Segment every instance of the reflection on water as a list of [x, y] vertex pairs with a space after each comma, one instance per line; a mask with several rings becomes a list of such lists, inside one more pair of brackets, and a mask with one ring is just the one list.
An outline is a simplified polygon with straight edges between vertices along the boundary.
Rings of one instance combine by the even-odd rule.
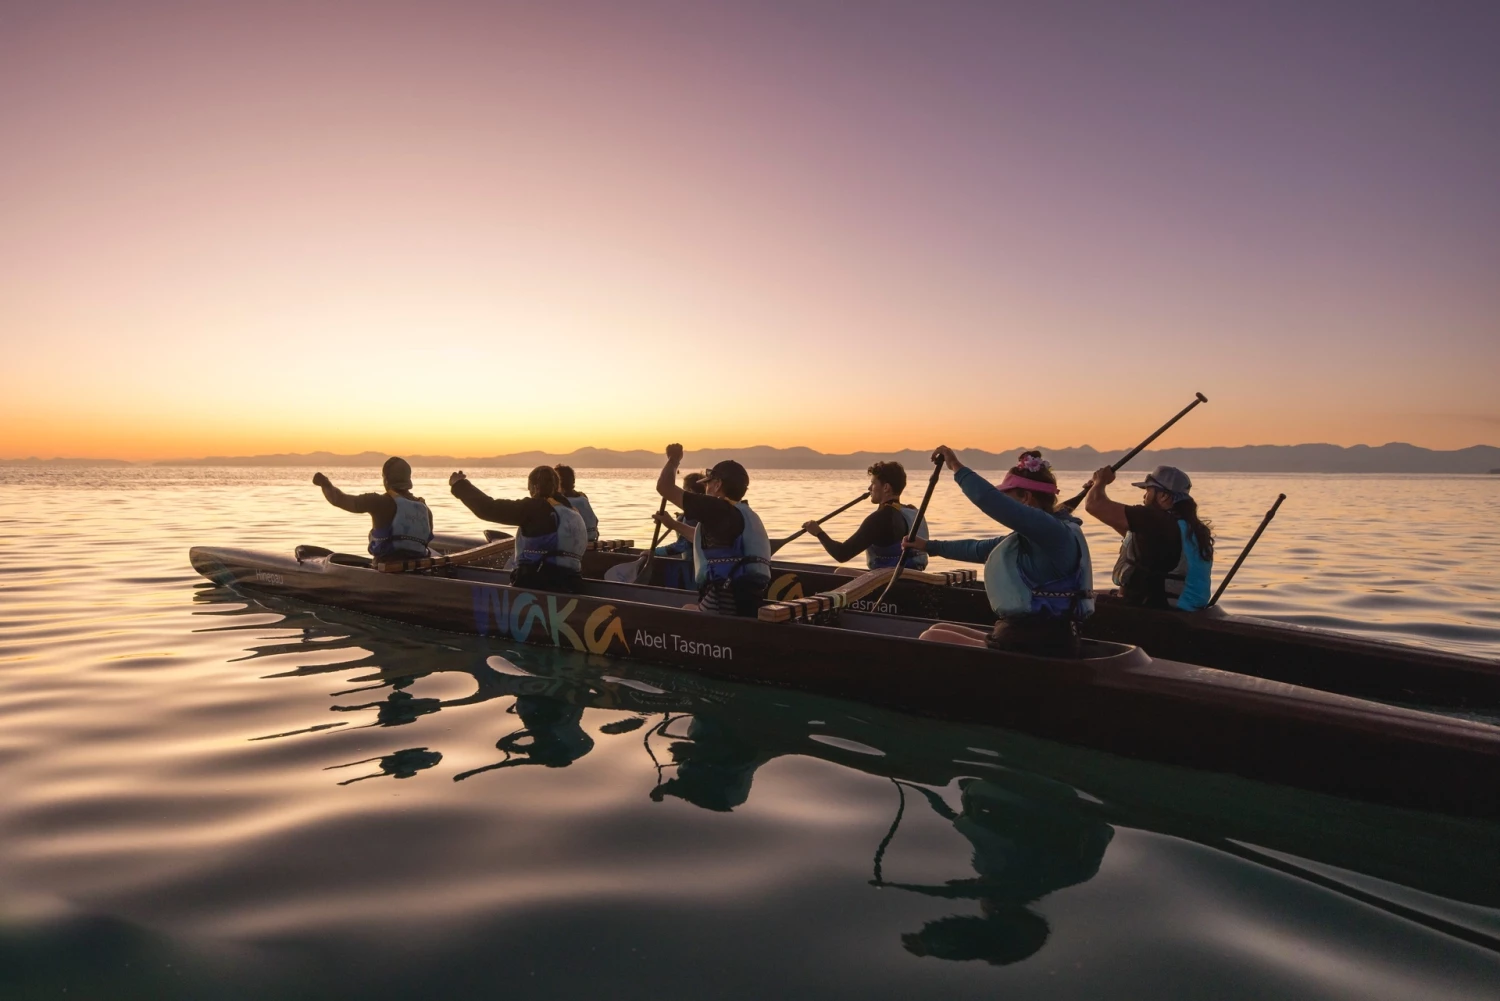
[[[25, 486], [0, 489], [12, 532], [0, 541], [0, 778], [0, 996], [191, 998], [741, 997], [1483, 997], [1500, 981], [1500, 826], [1410, 813], [1097, 754], [985, 727], [957, 726], [785, 691], [739, 686], [659, 668], [416, 629], [296, 603], [252, 600], [202, 582], [183, 562], [191, 542], [330, 541], [288, 530], [285, 519], [346, 527], [283, 486], [229, 478], [139, 491], [49, 493]], [[121, 523], [139, 532], [118, 545]]]

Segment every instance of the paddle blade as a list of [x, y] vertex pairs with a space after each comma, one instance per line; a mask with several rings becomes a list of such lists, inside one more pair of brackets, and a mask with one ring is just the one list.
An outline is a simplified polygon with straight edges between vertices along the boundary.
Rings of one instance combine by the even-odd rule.
[[607, 569], [602, 576], [604, 580], [617, 583], [637, 583], [642, 572], [645, 568], [647, 557], [643, 556], [631, 562], [618, 564]]

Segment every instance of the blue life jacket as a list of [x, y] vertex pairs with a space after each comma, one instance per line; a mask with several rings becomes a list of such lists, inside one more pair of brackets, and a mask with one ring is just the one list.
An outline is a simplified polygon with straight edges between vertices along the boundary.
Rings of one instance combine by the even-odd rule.
[[592, 509], [591, 504], [586, 495], [582, 493], [577, 492], [567, 496], [568, 502], [582, 518], [587, 532], [587, 541], [592, 542], [599, 540], [598, 519]]
[[1040, 615], [1081, 620], [1093, 613], [1092, 568], [1089, 551], [1079, 520], [1066, 516], [1060, 516], [1073, 535], [1079, 556], [1078, 565], [1072, 573], [1050, 581], [1034, 581], [1021, 569], [1020, 557], [1031, 545], [1020, 532], [1013, 532], [993, 548], [985, 562], [984, 585], [993, 611], [1000, 618], [1022, 615]]
[[391, 494], [396, 506], [396, 513], [391, 525], [387, 528], [371, 530], [368, 537], [368, 549], [372, 556], [380, 557], [401, 556], [418, 558], [430, 555], [428, 544], [433, 537], [431, 512], [424, 501]]
[[[658, 546], [654, 551], [655, 555], [672, 557], [690, 554], [693, 550], [692, 541], [679, 533], [677, 538], [670, 543]], [[698, 522], [694, 519], [684, 516], [681, 520], [684, 525], [696, 529]]]
[[547, 498], [557, 522], [552, 532], [539, 536], [525, 536], [518, 527], [516, 535], [515, 563], [517, 567], [543, 563], [574, 572], [580, 572], [582, 557], [587, 548], [587, 530], [579, 513], [566, 503], [553, 498]]
[[769, 583], [771, 575], [771, 550], [769, 537], [759, 516], [743, 500], [735, 503], [744, 520], [744, 530], [728, 545], [709, 547], [704, 546], [705, 530], [700, 526], [695, 533], [693, 545], [695, 580], [700, 593], [716, 582], [733, 580], [743, 576], [758, 577]]
[[[883, 546], [872, 545], [866, 549], [866, 560], [868, 569], [877, 569], [895, 567], [900, 560], [906, 569], [923, 570], [928, 564], [928, 554], [921, 550], [904, 550], [901, 541]], [[891, 500], [889, 504], [894, 506], [904, 520], [906, 529], [904, 534], [910, 534], [912, 526], [917, 516], [917, 508]], [[925, 516], [917, 526], [916, 537], [925, 540], [929, 538]], [[906, 555], [902, 560], [903, 550]]]

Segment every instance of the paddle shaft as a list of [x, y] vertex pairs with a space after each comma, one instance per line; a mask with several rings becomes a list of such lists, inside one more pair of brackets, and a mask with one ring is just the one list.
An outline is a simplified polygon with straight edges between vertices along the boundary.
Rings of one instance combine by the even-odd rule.
[[[1194, 395], [1196, 399], [1109, 467], [1117, 471], [1201, 403], [1207, 402], [1207, 398], [1201, 392]], [[1083, 501], [1092, 485], [1092, 479], [1078, 494], [1061, 505], [1070, 511]]]
[[[914, 540], [923, 521], [925, 513], [940, 477], [943, 466], [943, 459], [941, 455], [934, 455], [934, 468], [916, 516], [906, 537], [907, 542]], [[903, 547], [889, 582], [876, 601], [876, 607], [880, 605], [900, 577], [904, 566], [905, 548]]]
[[1276, 513], [1278, 509], [1287, 496], [1283, 493], [1279, 495], [1246, 545], [1219, 585], [1206, 607], [1212, 607], [1218, 600]]
[[[819, 519], [815, 523], [819, 526], [867, 499], [870, 495], [868, 490], [856, 498]], [[807, 533], [808, 529], [803, 528], [798, 530], [791, 535], [776, 541], [772, 546], [771, 550], [773, 554], [792, 541]]]
[[[651, 543], [640, 569], [636, 576], [636, 581], [649, 580], [649, 569], [664, 526], [658, 521], [655, 526]], [[667, 505], [667, 499], [663, 496], [658, 510], [658, 514], [664, 513]]]

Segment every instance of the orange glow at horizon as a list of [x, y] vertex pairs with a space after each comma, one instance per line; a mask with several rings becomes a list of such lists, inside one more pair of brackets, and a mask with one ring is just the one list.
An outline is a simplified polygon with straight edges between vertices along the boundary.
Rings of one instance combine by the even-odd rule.
[[[1155, 60], [1124, 60], [1087, 47], [1100, 25], [934, 5], [919, 18], [874, 11], [860, 23], [750, 4], [567, 12], [536, 4], [372, 5], [358, 23], [319, 3], [230, 8], [144, 2], [129, 9], [42, 8], [0, 26], [0, 349], [0, 456], [158, 459], [326, 450], [481, 456], [534, 449], [807, 446], [827, 452], [931, 447], [1130, 446], [1202, 390], [1212, 402], [1171, 432], [1164, 446], [1408, 442], [1447, 449], [1500, 439], [1493, 373], [1500, 370], [1494, 137], [1462, 116], [1445, 91], [1329, 90], [1327, 58], [1366, 59], [1359, 51], [1223, 60], [1199, 81], [1172, 75], [1202, 71], [1165, 38]], [[1256, 103], [1270, 63], [1291, 94], [1273, 106]]]

